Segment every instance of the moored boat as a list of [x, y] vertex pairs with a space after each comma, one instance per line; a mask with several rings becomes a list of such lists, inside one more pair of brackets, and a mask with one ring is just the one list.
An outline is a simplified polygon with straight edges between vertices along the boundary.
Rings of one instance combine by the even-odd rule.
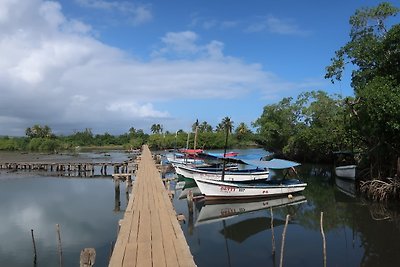
[[[225, 169], [224, 176], [224, 181], [235, 182], [245, 182], [265, 180], [269, 177], [269, 169], [251, 168], [253, 169]], [[213, 180], [217, 181], [221, 180], [222, 174], [223, 173], [222, 169], [210, 168], [196, 168], [183, 165], [174, 165], [177, 174], [189, 178], [196, 180], [201, 179]]]
[[172, 164], [184, 164], [201, 165], [205, 164], [204, 160], [193, 156], [189, 156], [185, 154], [181, 153], [169, 153], [171, 154], [167, 154], [166, 157], [167, 161]]
[[303, 191], [306, 187], [308, 183], [303, 183], [296, 179], [286, 179], [279, 181], [271, 181], [265, 182], [261, 184], [248, 184], [227, 182], [217, 181], [201, 178], [194, 178], [201, 192], [205, 197], [206, 199], [219, 198], [239, 199], [254, 198], [271, 197], [291, 194]]
[[337, 177], [354, 180], [356, 179], [357, 171], [357, 162], [355, 158], [355, 153], [350, 151], [336, 151], [338, 152], [334, 152], [335, 157], [334, 166], [335, 174]]
[[342, 166], [339, 166], [335, 167], [335, 173], [337, 177], [345, 178], [349, 179], [354, 180], [356, 176], [356, 170], [357, 166], [355, 165], [346, 165]]

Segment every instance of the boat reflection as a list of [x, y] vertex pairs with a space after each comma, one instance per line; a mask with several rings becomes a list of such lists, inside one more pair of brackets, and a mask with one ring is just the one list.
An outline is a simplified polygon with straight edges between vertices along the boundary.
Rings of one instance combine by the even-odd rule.
[[[227, 226], [226, 224], [222, 225], [224, 226], [219, 232], [226, 238], [234, 241], [238, 243], [242, 243], [248, 238], [258, 233], [266, 230], [271, 228], [271, 218], [265, 217], [260, 217], [250, 218]], [[278, 219], [274, 219], [273, 223], [275, 227], [285, 224], [285, 220]]]
[[348, 179], [336, 177], [335, 179], [335, 183], [338, 190], [344, 194], [352, 198], [355, 198], [356, 196], [356, 191], [355, 180]]
[[[205, 201], [204, 204], [199, 213], [195, 226], [201, 225], [202, 224], [211, 223], [235, 217], [241, 214], [248, 213], [265, 209], [275, 207], [279, 207], [291, 205], [295, 205], [307, 202], [306, 197], [300, 194], [298, 195], [294, 195], [290, 197], [285, 196], [285, 197], [265, 199], [261, 199], [254, 201], [220, 201]], [[265, 222], [267, 219], [265, 217]]]
[[190, 182], [186, 182], [185, 186], [183, 187], [181, 192], [178, 198], [181, 199], [185, 199], [189, 196], [188, 195], [192, 194], [192, 198], [193, 197], [201, 196], [202, 195], [200, 189], [196, 186], [195, 182], [189, 183]]

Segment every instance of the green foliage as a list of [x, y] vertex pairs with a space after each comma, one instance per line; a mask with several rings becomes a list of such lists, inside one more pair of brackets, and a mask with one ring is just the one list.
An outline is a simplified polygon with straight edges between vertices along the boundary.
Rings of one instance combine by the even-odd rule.
[[234, 123], [235, 122], [231, 121], [230, 117], [224, 117], [221, 122], [217, 125], [216, 130], [217, 132], [221, 132], [222, 130], [224, 133], [227, 128], [228, 130], [228, 132], [231, 133], [233, 129], [234, 125]]
[[259, 143], [273, 152], [277, 153], [281, 153], [287, 144], [290, 137], [295, 135], [297, 126], [299, 109], [294, 102], [292, 98], [284, 98], [279, 103], [265, 106], [262, 115], [252, 125], [257, 128], [258, 140]]
[[251, 131], [248, 127], [244, 122], [241, 122], [235, 130], [235, 133], [237, 140], [242, 141], [247, 140], [247, 141], [251, 140], [252, 136], [252, 132]]
[[54, 139], [42, 138], [32, 138], [29, 143], [28, 145], [28, 149], [32, 151], [55, 151], [59, 150], [62, 146], [59, 140]]
[[151, 132], [154, 134], [159, 134], [163, 132], [163, 126], [159, 124], [153, 124], [151, 127]]
[[347, 102], [352, 115], [352, 123], [355, 135], [360, 143], [358, 145], [364, 152], [368, 160], [366, 165], [373, 166], [371, 176], [393, 176], [400, 149], [399, 129], [400, 81], [400, 24], [394, 24], [389, 30], [385, 22], [387, 18], [397, 15], [400, 9], [384, 1], [376, 7], [360, 9], [350, 18], [351, 29], [350, 36], [350, 41], [337, 51], [331, 65], [327, 67], [326, 78], [331, 78], [333, 82], [340, 79], [347, 62], [352, 63], [352, 84], [355, 94], [355, 99]]
[[4, 137], [0, 137], [0, 150], [11, 151], [22, 150], [26, 150], [29, 140], [28, 138], [22, 137], [10, 137], [6, 136]]
[[86, 128], [83, 132], [79, 132], [79, 131], [76, 132], [68, 138], [74, 146], [86, 146], [93, 145], [93, 134], [91, 130], [92, 129]]
[[49, 138], [53, 137], [52, 131], [50, 127], [46, 125], [45, 126], [41, 126], [37, 124], [33, 126], [31, 127], [33, 128], [28, 127], [25, 132], [28, 137], [31, 138]]
[[257, 127], [258, 143], [262, 144], [267, 150], [272, 151], [279, 155], [283, 154], [288, 157], [303, 161], [316, 162], [324, 162], [332, 160], [332, 151], [337, 150], [349, 143], [349, 138], [346, 138], [346, 124], [344, 116], [344, 107], [341, 99], [328, 96], [324, 91], [313, 91], [300, 94], [294, 102], [292, 98], [285, 98], [277, 104], [265, 106], [263, 114], [254, 122], [254, 126]]
[[[147, 134], [141, 129], [136, 129], [132, 126], [127, 133], [117, 136], [112, 135], [108, 133], [94, 135], [89, 127], [82, 131], [77, 131], [68, 136], [59, 136], [51, 135], [51, 137], [12, 138], [6, 137], [0, 138], [0, 150], [18, 150], [47, 151], [52, 152], [62, 150], [74, 149], [77, 147], [100, 147], [104, 146], [113, 147], [122, 147], [126, 149], [138, 148], [147, 143], [151, 149], [162, 149], [183, 148], [187, 146], [192, 149], [194, 145], [194, 133], [187, 133], [182, 130], [171, 133], [167, 131], [165, 133]], [[197, 147], [204, 149], [219, 149], [224, 148], [225, 138], [224, 132], [212, 132], [212, 126], [206, 122], [202, 122], [198, 127]], [[253, 145], [253, 136], [250, 130], [242, 131], [238, 134], [230, 134], [228, 143], [230, 147], [244, 147], [248, 144]], [[36, 133], [39, 128], [45, 128], [40, 126], [35, 126], [26, 130], [32, 137], [32, 128]], [[228, 118], [228, 125], [232, 122]], [[248, 127], [242, 125], [245, 130]], [[153, 124], [158, 125], [162, 128], [161, 124]]]

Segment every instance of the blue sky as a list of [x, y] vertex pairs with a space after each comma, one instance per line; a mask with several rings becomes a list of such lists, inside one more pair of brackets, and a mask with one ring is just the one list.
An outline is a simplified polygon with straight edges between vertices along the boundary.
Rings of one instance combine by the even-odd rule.
[[[300, 1], [288, 0], [276, 1], [254, 0], [241, 1], [223, 0], [173, 0], [169, 1], [69, 0], [52, 1], [34, 0], [0, 0], [0, 135], [23, 135], [26, 128], [35, 124], [48, 124], [56, 134], [67, 134], [89, 128], [95, 133], [125, 134], [131, 126], [149, 132], [151, 125], [155, 123], [163, 124], [164, 130], [174, 131], [181, 129], [188, 131], [195, 120], [206, 121], [213, 126], [217, 125], [223, 117], [229, 116], [236, 125], [244, 121], [248, 126], [260, 116], [265, 105], [276, 103], [284, 97], [295, 97], [303, 91], [323, 90], [331, 94], [352, 95], [348, 77], [334, 85], [324, 79], [325, 69], [335, 51], [349, 40], [349, 18], [358, 8], [376, 6], [380, 1], [345, 0], [331, 1]], [[398, 23], [398, 18], [392, 22]]]

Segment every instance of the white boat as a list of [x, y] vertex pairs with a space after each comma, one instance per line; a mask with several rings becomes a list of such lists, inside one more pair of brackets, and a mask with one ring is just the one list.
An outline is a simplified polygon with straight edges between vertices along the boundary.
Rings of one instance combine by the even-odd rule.
[[209, 203], [206, 202], [204, 206], [201, 209], [196, 222], [196, 226], [203, 224], [215, 222], [225, 219], [232, 218], [244, 213], [247, 213], [269, 208], [274, 207], [279, 207], [289, 205], [295, 205], [307, 202], [305, 196], [301, 195], [295, 195], [290, 198], [286, 196], [278, 198], [271, 198], [258, 200], [250, 202], [249, 201], [243, 202], [244, 201], [239, 202], [237, 201], [231, 202]]
[[335, 155], [334, 166], [335, 174], [337, 177], [355, 180], [356, 176], [357, 161], [355, 155], [358, 154], [351, 151], [337, 151], [332, 153]]
[[278, 183], [274, 181], [271, 181], [260, 184], [245, 184], [216, 181], [208, 179], [200, 178], [194, 178], [200, 190], [206, 199], [219, 198], [240, 199], [251, 198], [272, 197], [282, 195], [286, 195], [294, 193], [303, 191], [306, 187], [308, 183], [303, 183], [296, 179], [286, 180], [281, 180], [282, 183]]
[[[246, 169], [236, 170], [238, 169], [230, 170], [226, 170], [224, 173], [224, 181], [233, 182], [244, 182], [266, 180], [269, 176], [269, 169], [252, 168], [254, 169]], [[193, 179], [197, 181], [197, 179], [205, 179], [209, 180], [220, 181], [222, 176], [222, 169], [214, 169], [212, 168], [208, 169], [204, 168], [200, 169], [178, 164], [179, 165], [174, 165], [177, 174], [184, 176], [184, 177]]]
[[337, 177], [345, 178], [354, 180], [356, 176], [356, 165], [345, 165], [343, 166], [339, 166], [335, 167], [335, 173]]
[[179, 153], [168, 153], [170, 154], [166, 154], [167, 161], [173, 164], [191, 164], [198, 165], [205, 164], [204, 160], [196, 158], [191, 158], [186, 156], [186, 155]]

